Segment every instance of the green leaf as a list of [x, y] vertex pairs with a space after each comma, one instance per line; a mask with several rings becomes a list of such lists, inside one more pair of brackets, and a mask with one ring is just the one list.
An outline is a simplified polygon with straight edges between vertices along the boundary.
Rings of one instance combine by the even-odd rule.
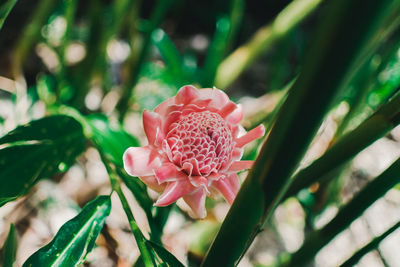
[[[253, 167], [241, 188], [207, 256], [203, 262], [203, 266], [230, 266], [238, 263], [265, 223], [271, 216], [282, 198], [289, 185], [290, 179], [310, 144], [322, 121], [340, 90], [344, 87], [357, 69], [369, 56], [373, 50], [387, 34], [390, 19], [398, 10], [398, 2], [377, 0], [361, 1], [338, 0], [328, 3], [324, 14], [320, 19], [315, 37], [309, 48], [308, 52], [304, 58], [305, 62], [300, 74], [290, 90], [285, 102], [280, 110], [256, 161]], [[281, 30], [287, 30], [292, 21], [286, 21], [283, 15], [276, 19], [283, 24]], [[307, 5], [310, 1], [296, 0], [289, 5]], [[357, 20], [354, 19], [354, 10], [357, 10]], [[252, 203], [250, 209], [248, 203]], [[291, 20], [289, 15], [286, 19]]]
[[228, 16], [223, 16], [219, 18], [216, 24], [216, 29], [212, 40], [207, 53], [205, 60], [203, 72], [203, 76], [202, 87], [210, 87], [214, 86], [214, 82], [217, 69], [226, 51], [226, 47], [231, 27], [231, 24]]
[[182, 75], [182, 70], [181, 68], [183, 60], [179, 52], [171, 40], [165, 32], [161, 29], [155, 29], [152, 34], [151, 37], [154, 44], [158, 49], [165, 63], [167, 68], [172, 74], [180, 76]]
[[74, 162], [76, 157], [85, 150], [85, 138], [80, 124], [74, 119], [70, 117], [62, 115], [56, 115], [33, 121], [25, 125], [19, 127], [0, 138], [0, 145], [4, 146], [0, 151], [0, 206], [27, 193], [31, 188], [40, 178], [49, 177], [58, 172], [63, 171]]
[[302, 266], [309, 262], [319, 250], [330, 242], [334, 237], [345, 229], [356, 219], [363, 214], [364, 211], [396, 185], [400, 180], [400, 157], [393, 164], [377, 177], [367, 184], [357, 195], [341, 208], [333, 219], [322, 228], [312, 232], [307, 236], [301, 248], [292, 254], [281, 266], [287, 267]]
[[77, 265], [83, 261], [88, 253], [93, 249], [96, 240], [104, 224], [105, 220], [109, 214], [111, 209], [111, 201], [109, 196], [99, 196], [87, 204], [86, 204], [80, 213], [75, 217], [64, 224], [59, 230], [56, 235], [50, 243], [40, 249], [28, 258], [22, 267], [35, 266], [64, 266], [68, 267]]
[[361, 151], [377, 140], [382, 137], [400, 123], [400, 91], [387, 102], [384, 104], [372, 115], [358, 126], [357, 128], [346, 134], [340, 139], [327, 151], [323, 155], [308, 166], [298, 171], [292, 179], [290, 186], [286, 193], [284, 199], [297, 193], [302, 189], [311, 186], [313, 183], [336, 177], [331, 175], [333, 172], [350, 160]]
[[151, 241], [147, 241], [156, 253], [161, 260], [169, 266], [174, 267], [184, 267], [184, 265], [172, 254], [166, 249], [162, 246], [156, 243]]
[[17, 231], [13, 223], [12, 225], [11, 223], [9, 233], [3, 247], [3, 266], [6, 267], [12, 267], [16, 259], [17, 245]]
[[0, 4], [0, 29], [1, 29], [3, 25], [5, 20], [14, 6], [18, 0], [7, 0], [9, 1], [4, 1], [4, 2]]
[[289, 34], [292, 30], [315, 10], [322, 1], [320, 0], [297, 0], [292, 2], [283, 9], [274, 20], [273, 22], [260, 28], [247, 43], [239, 47], [221, 62], [218, 67], [215, 79], [215, 85], [219, 88], [226, 88], [231, 84], [254, 62], [264, 53], [272, 48], [275, 43]]
[[132, 193], [140, 205], [144, 210], [149, 218], [147, 219], [151, 220], [152, 214], [153, 203], [152, 199], [148, 196], [146, 186], [143, 182], [137, 178], [129, 176], [125, 171], [123, 168], [117, 168], [116, 171], [118, 175]]
[[342, 264], [341, 263], [340, 267], [350, 267], [356, 265], [361, 258], [366, 254], [377, 247], [380, 243], [382, 241], [388, 236], [400, 227], [400, 221], [399, 221], [387, 230], [384, 233], [370, 241], [370, 242], [355, 253]]
[[117, 123], [113, 125], [109, 122], [106, 116], [101, 114], [93, 114], [86, 117], [86, 119], [91, 129], [91, 138], [99, 149], [101, 149], [107, 159], [114, 163], [116, 166], [123, 167], [123, 162], [122, 158], [124, 153], [126, 149], [132, 146], [139, 146], [139, 142], [132, 136], [124, 131], [121, 126]]

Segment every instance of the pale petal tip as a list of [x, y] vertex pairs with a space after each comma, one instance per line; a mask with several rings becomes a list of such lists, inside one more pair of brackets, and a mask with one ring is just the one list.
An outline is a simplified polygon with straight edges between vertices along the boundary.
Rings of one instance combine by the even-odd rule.
[[175, 100], [176, 104], [187, 104], [199, 97], [199, 93], [197, 88], [191, 85], [184, 85], [186, 86], [182, 86], [178, 91]]
[[236, 147], [242, 147], [248, 143], [262, 137], [265, 133], [265, 128], [262, 124], [251, 130], [244, 135], [236, 139]]

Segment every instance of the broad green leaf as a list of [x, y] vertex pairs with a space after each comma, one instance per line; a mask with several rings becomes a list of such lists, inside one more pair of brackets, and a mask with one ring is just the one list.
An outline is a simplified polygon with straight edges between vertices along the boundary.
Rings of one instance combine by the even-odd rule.
[[1, 29], [3, 25], [5, 20], [14, 6], [18, 0], [7, 0], [0, 4], [0, 29]]
[[107, 158], [117, 166], [122, 167], [123, 163], [122, 157], [126, 149], [132, 146], [139, 146], [138, 141], [132, 136], [125, 132], [119, 124], [115, 124], [113, 125], [108, 121], [107, 117], [101, 114], [93, 114], [86, 117], [86, 119], [90, 127], [91, 131], [91, 138], [99, 149], [100, 149]]
[[184, 267], [184, 265], [172, 254], [162, 246], [154, 242], [150, 241], [148, 241], [148, 244], [151, 246], [163, 263], [167, 264], [167, 266], [176, 267]]
[[109, 196], [100, 196], [86, 204], [80, 213], [75, 217], [64, 224], [59, 230], [51, 242], [31, 255], [23, 265], [23, 267], [34, 266], [63, 266], [68, 267], [75, 266], [81, 263], [89, 252], [93, 249], [96, 240], [99, 234], [111, 209], [111, 201]]
[[8, 236], [4, 244], [3, 249], [3, 266], [6, 267], [12, 267], [16, 259], [17, 245], [17, 231], [14, 225], [12, 224], [11, 223]]
[[85, 150], [85, 138], [80, 124], [74, 119], [70, 117], [62, 115], [56, 115], [33, 121], [25, 125], [19, 127], [0, 138], [0, 145], [4, 146], [0, 151], [0, 206], [27, 193], [38, 180], [45, 177], [49, 177], [61, 171], [65, 171], [67, 167], [71, 165], [79, 154]]

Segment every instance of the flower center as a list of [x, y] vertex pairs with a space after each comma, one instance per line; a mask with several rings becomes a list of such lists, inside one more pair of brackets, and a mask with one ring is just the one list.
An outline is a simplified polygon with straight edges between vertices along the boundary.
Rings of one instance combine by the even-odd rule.
[[231, 130], [228, 124], [219, 114], [207, 111], [201, 112], [194, 112], [182, 117], [176, 122], [170, 125], [169, 131], [167, 137], [167, 141], [171, 149], [171, 159], [176, 165], [181, 167], [189, 174], [207, 176], [213, 172], [217, 172], [225, 167], [231, 161], [233, 146], [233, 140]]

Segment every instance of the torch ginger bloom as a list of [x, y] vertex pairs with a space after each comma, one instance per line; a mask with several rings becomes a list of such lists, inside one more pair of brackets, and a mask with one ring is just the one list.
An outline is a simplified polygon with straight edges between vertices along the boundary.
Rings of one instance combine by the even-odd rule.
[[227, 95], [219, 89], [197, 89], [192, 86], [184, 86], [178, 92], [176, 96], [165, 101], [155, 108], [154, 112], [148, 111], [143, 111], [143, 124], [149, 145], [141, 147], [131, 147], [126, 150], [123, 158], [125, 170], [131, 175], [139, 177], [147, 186], [156, 191], [162, 193], [156, 202], [154, 206], [167, 206], [181, 198], [189, 205], [193, 212], [195, 217], [202, 218], [206, 217], [205, 200], [206, 196], [214, 196], [217, 192], [221, 193], [228, 202], [232, 204], [240, 187], [237, 172], [252, 167], [253, 161], [240, 161], [244, 145], [264, 135], [265, 128], [261, 125], [246, 133], [242, 126], [238, 124], [243, 115], [241, 107], [230, 101]]

